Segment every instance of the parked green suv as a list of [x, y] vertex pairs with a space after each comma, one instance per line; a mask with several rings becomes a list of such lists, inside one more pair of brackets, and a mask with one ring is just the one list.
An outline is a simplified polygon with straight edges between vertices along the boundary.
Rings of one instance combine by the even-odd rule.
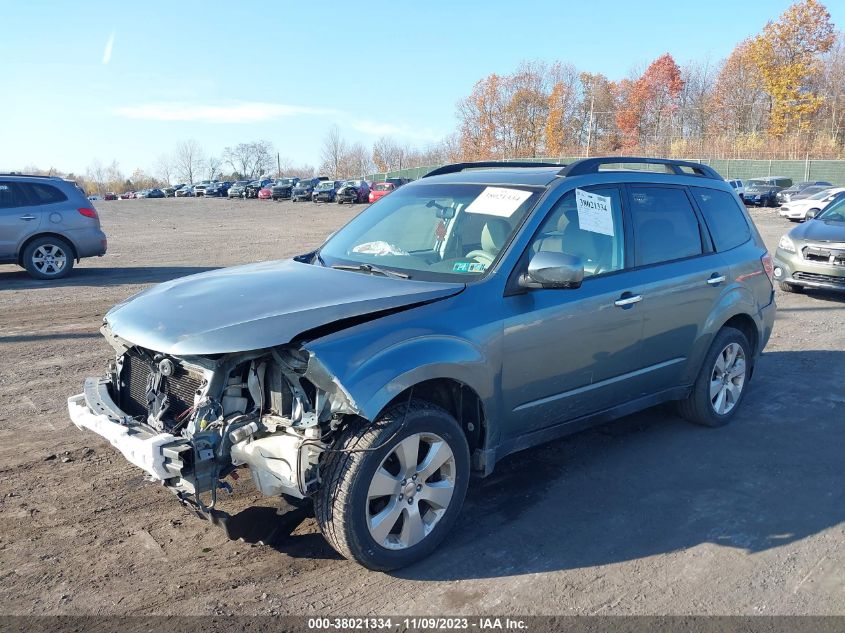
[[660, 403], [676, 401], [684, 418], [715, 428], [731, 421], [748, 389], [755, 362], [769, 339], [775, 317], [770, 256], [736, 193], [713, 169], [693, 163], [639, 158], [593, 158], [562, 167], [545, 164], [469, 163], [441, 167], [370, 205], [314, 251], [289, 259], [208, 272], [161, 284], [120, 303], [105, 315], [103, 333], [117, 354], [104, 377], [89, 378], [68, 404], [72, 422], [105, 437], [130, 461], [202, 513], [215, 515], [216, 491], [236, 468], [247, 468], [262, 495], [312, 500], [319, 529], [338, 552], [372, 569], [395, 569], [431, 553], [455, 523], [473, 474], [485, 477], [505, 455]]
[[774, 265], [774, 277], [784, 292], [799, 292], [805, 289], [815, 289], [845, 291], [845, 193], [819, 213], [815, 209], [808, 212], [808, 220], [781, 237], [775, 256]]

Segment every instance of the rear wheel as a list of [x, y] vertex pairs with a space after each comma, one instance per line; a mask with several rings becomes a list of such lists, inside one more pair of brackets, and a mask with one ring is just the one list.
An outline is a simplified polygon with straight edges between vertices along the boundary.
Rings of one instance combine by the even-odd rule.
[[469, 478], [469, 451], [465, 436], [454, 418], [443, 409], [423, 401], [414, 400], [409, 404], [392, 406], [372, 424], [363, 421], [346, 429], [322, 468], [322, 485], [315, 498], [315, 514], [319, 527], [329, 543], [342, 555], [372, 570], [390, 570], [406, 566], [426, 556], [434, 550], [453, 526], [464, 500]]
[[733, 418], [744, 395], [750, 374], [751, 350], [746, 336], [739, 330], [729, 327], [723, 327], [715, 337], [701, 367], [698, 377], [689, 396], [678, 404], [680, 414], [689, 421], [706, 426], [716, 427], [725, 425]]
[[74, 263], [72, 248], [66, 240], [52, 236], [46, 236], [33, 240], [24, 251], [22, 261], [24, 267], [31, 276], [38, 279], [56, 279], [64, 277], [72, 270]]

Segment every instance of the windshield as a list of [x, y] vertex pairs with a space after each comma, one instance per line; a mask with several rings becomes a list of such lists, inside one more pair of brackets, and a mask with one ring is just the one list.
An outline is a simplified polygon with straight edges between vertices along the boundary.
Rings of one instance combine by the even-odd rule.
[[319, 251], [327, 265], [368, 265], [404, 272], [412, 278], [421, 280], [462, 282], [480, 278], [496, 260], [539, 197], [539, 191], [526, 188], [506, 187], [490, 187], [480, 184], [429, 184], [402, 188], [369, 207], [333, 236]]
[[819, 192], [813, 195], [808, 197], [808, 200], [822, 200], [832, 194], [834, 193], [828, 189]]
[[394, 185], [393, 185], [389, 183], [379, 183], [374, 186], [374, 190], [377, 191], [391, 191], [394, 189]]
[[329, 190], [334, 188], [334, 183], [330, 181], [326, 182], [321, 182], [316, 186], [316, 190]]
[[797, 192], [792, 198], [796, 199], [806, 198], [820, 192], [825, 191], [830, 187], [824, 186], [812, 185], [804, 188]]
[[845, 222], [845, 196], [841, 196], [829, 205], [827, 207], [822, 213], [817, 216], [817, 219], [842, 222]]
[[757, 190], [767, 190], [773, 187], [771, 183], [761, 180], [749, 180], [747, 182], [746, 189]]
[[276, 185], [281, 186], [290, 186], [294, 184], [294, 180], [292, 179], [280, 179], [276, 181]]

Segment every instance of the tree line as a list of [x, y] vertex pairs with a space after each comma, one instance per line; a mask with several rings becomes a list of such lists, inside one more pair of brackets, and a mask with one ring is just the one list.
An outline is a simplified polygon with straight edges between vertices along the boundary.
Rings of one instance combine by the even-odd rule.
[[768, 23], [762, 32], [738, 44], [726, 60], [716, 63], [704, 59], [680, 66], [668, 52], [620, 81], [612, 81], [602, 74], [579, 70], [564, 62], [525, 61], [510, 75], [491, 74], [477, 82], [470, 93], [458, 103], [457, 155], [466, 161], [490, 158], [628, 153], [693, 157], [752, 158], [840, 158], [845, 140], [845, 37], [835, 29], [828, 11], [818, 0], [803, 0], [790, 6], [778, 19]]

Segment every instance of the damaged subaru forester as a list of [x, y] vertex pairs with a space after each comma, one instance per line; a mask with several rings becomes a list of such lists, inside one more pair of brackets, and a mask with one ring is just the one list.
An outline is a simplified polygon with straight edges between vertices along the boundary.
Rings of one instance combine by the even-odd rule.
[[722, 426], [736, 414], [756, 362], [771, 333], [775, 313], [771, 260], [751, 219], [730, 186], [710, 167], [681, 161], [620, 157], [583, 159], [566, 166], [531, 163], [464, 163], [439, 168], [368, 207], [314, 251], [289, 260], [258, 263], [202, 273], [154, 286], [115, 306], [104, 318], [102, 332], [117, 353], [104, 376], [86, 379], [83, 393], [68, 399], [72, 422], [109, 440], [127, 459], [199, 512], [211, 514], [227, 477], [246, 467], [261, 494], [311, 502], [320, 529], [337, 552], [373, 570], [397, 569], [428, 555], [443, 539], [458, 517], [471, 475], [486, 476], [504, 455], [664, 402], [677, 401], [681, 416], [707, 426]]

